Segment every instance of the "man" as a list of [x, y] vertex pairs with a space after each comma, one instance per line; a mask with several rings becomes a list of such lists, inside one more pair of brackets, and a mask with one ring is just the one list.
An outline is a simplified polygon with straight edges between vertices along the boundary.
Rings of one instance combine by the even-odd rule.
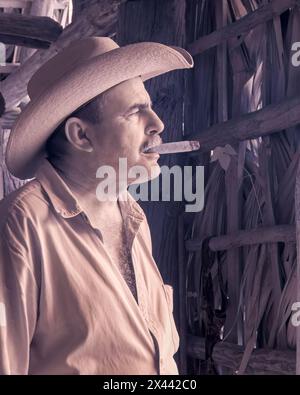
[[95, 192], [100, 181], [95, 177], [99, 168], [109, 166], [119, 174], [119, 158], [126, 158], [128, 169], [135, 165], [143, 166], [150, 176], [158, 174], [157, 154], [147, 154], [144, 148], [159, 144], [164, 125], [151, 107], [151, 100], [143, 84], [144, 80], [171, 70], [192, 67], [193, 63], [189, 54], [181, 48], [169, 47], [156, 43], [139, 43], [120, 48], [112, 39], [95, 37], [75, 42], [52, 58], [33, 76], [28, 87], [31, 102], [21, 114], [11, 133], [6, 154], [6, 162], [10, 171], [19, 178], [35, 178], [3, 200], [0, 205], [1, 230], [0, 249], [0, 374], [179, 374], [173, 356], [178, 348], [179, 340], [172, 312], [172, 288], [164, 283], [152, 257], [150, 232], [143, 211], [127, 192], [127, 186], [135, 180], [128, 176], [116, 179], [115, 192], [109, 194], [108, 199], [100, 199]]

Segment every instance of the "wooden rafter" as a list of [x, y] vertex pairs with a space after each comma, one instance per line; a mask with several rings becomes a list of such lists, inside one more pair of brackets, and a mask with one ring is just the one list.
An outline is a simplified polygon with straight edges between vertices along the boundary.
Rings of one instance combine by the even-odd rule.
[[223, 146], [240, 141], [258, 138], [293, 127], [300, 123], [300, 95], [291, 99], [284, 100], [279, 103], [266, 106], [263, 109], [243, 115], [225, 122], [216, 124], [198, 133], [192, 135], [188, 135], [188, 139], [199, 140], [202, 151], [207, 151], [213, 149], [218, 146]]
[[48, 48], [52, 42], [56, 41], [63, 29], [62, 29], [61, 25], [49, 17], [21, 15], [16, 14], [0, 13], [0, 42], [7, 44], [18, 45], [35, 48]]
[[210, 34], [202, 37], [189, 45], [188, 49], [192, 55], [196, 55], [205, 51], [226, 41], [231, 38], [241, 36], [247, 33], [252, 29], [261, 24], [283, 13], [283, 12], [299, 3], [299, 0], [274, 0], [271, 2], [263, 5], [256, 10], [252, 12], [235, 22], [217, 30]]
[[[277, 226], [264, 227], [248, 230], [240, 230], [231, 234], [224, 235], [211, 238], [209, 244], [210, 249], [214, 251], [219, 251], [246, 246], [256, 244], [275, 243], [279, 242], [290, 243], [295, 243], [296, 239], [295, 232], [295, 225], [275, 225]], [[202, 248], [202, 244], [200, 240], [186, 240], [186, 249], [189, 251], [197, 251]]]

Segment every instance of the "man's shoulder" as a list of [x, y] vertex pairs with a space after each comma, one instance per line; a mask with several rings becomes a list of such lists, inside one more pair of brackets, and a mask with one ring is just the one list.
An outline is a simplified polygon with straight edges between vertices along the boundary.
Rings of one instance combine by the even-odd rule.
[[34, 179], [23, 185], [23, 186], [7, 195], [7, 196], [0, 201], [0, 228], [10, 219], [15, 218], [19, 216], [26, 217], [37, 217], [41, 212], [47, 208], [48, 204], [43, 191], [40, 183], [35, 179]]

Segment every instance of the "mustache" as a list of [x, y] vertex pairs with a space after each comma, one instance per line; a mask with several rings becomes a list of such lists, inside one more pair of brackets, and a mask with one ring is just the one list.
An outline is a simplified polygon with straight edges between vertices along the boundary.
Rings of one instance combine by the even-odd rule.
[[145, 152], [150, 149], [154, 147], [162, 144], [163, 142], [162, 138], [159, 136], [155, 136], [152, 140], [147, 142], [142, 145], [142, 152]]

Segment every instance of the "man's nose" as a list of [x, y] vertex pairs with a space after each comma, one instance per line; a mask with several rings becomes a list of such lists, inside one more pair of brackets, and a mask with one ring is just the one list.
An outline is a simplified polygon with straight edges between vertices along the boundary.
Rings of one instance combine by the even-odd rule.
[[152, 114], [151, 120], [146, 130], [146, 134], [149, 135], [154, 135], [162, 133], [164, 129], [164, 124], [158, 115], [153, 111], [152, 112], [151, 116]]

